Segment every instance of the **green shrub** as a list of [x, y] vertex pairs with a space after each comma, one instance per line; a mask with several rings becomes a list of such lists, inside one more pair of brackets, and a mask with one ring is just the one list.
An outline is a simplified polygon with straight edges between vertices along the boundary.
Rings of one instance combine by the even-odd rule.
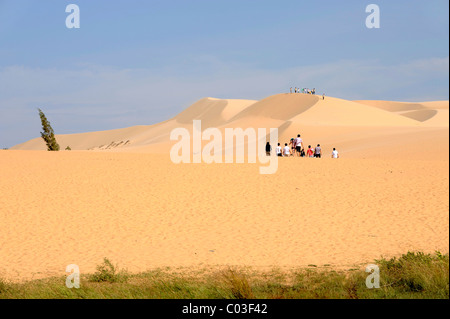
[[380, 274], [385, 286], [396, 288], [402, 291], [410, 293], [422, 292], [426, 294], [433, 292], [434, 295], [441, 295], [448, 298], [449, 292], [449, 258], [448, 254], [444, 255], [437, 251], [434, 255], [419, 252], [409, 252], [397, 258], [377, 260], [377, 263], [380, 267]]
[[225, 282], [228, 284], [232, 294], [234, 298], [239, 299], [255, 299], [255, 297], [247, 279], [243, 273], [239, 273], [231, 269], [224, 273]]
[[89, 280], [93, 282], [108, 282], [113, 283], [120, 282], [122, 283], [127, 281], [129, 277], [128, 273], [126, 271], [122, 270], [119, 271], [118, 266], [114, 266], [110, 260], [104, 257], [104, 262], [96, 267], [97, 272], [90, 276]]
[[8, 286], [4, 280], [0, 278], [0, 296], [3, 292], [4, 294], [7, 290]]

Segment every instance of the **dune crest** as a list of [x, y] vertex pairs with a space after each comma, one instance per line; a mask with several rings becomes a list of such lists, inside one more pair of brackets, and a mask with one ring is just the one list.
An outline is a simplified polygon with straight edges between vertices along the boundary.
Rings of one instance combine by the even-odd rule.
[[[278, 128], [280, 143], [288, 142], [290, 138], [302, 133], [307, 143], [327, 143], [342, 147], [344, 153], [348, 150], [358, 150], [351, 155], [363, 157], [371, 153], [374, 146], [373, 140], [388, 138], [392, 141], [398, 141], [391, 146], [403, 149], [413, 149], [409, 146], [416, 142], [407, 136], [429, 136], [444, 142], [449, 125], [448, 116], [448, 101], [421, 102], [417, 103], [385, 101], [350, 101], [342, 99], [304, 94], [290, 94], [286, 93], [273, 95], [259, 101], [236, 99], [220, 99], [209, 97], [201, 99], [190, 106], [171, 119], [154, 125], [145, 125], [113, 130], [55, 136], [63, 150], [68, 145], [73, 150], [167, 153], [173, 143], [170, 139], [170, 131], [181, 126], [192, 132], [192, 120], [201, 120], [203, 129], [216, 126], [223, 132], [225, 128]], [[40, 137], [12, 147], [16, 150], [46, 150], [45, 145]], [[436, 129], [443, 130], [436, 134]]]

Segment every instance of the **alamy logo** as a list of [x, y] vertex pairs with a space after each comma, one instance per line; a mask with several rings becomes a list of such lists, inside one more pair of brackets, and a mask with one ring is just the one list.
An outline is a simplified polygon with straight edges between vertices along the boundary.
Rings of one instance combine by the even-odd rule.
[[370, 274], [366, 279], [366, 287], [370, 289], [376, 288], [380, 288], [380, 275], [379, 268], [377, 265], [371, 264], [367, 266], [365, 271]]
[[80, 10], [77, 4], [70, 4], [66, 6], [66, 10], [64, 11], [67, 13], [71, 13], [67, 16], [66, 21], [66, 27], [69, 29], [75, 28], [78, 29], [80, 28]]
[[366, 7], [366, 13], [370, 13], [370, 15], [366, 17], [366, 21], [365, 23], [367, 28], [371, 29], [374, 28], [380, 28], [380, 9], [378, 5], [374, 4], [371, 4]]
[[[257, 133], [254, 128], [248, 128], [244, 130], [241, 128], [225, 128], [225, 144], [223, 140], [222, 132], [217, 128], [208, 128], [202, 132], [201, 120], [194, 120], [192, 134], [192, 154], [191, 151], [191, 133], [185, 128], [177, 128], [171, 131], [170, 138], [173, 141], [179, 140], [171, 149], [170, 153], [170, 157], [173, 163], [177, 164], [182, 163], [191, 163], [192, 156], [192, 163], [201, 163], [202, 161], [209, 164], [214, 163], [223, 163], [223, 148], [225, 151], [225, 163], [240, 163], [245, 163], [245, 138], [247, 138], [247, 153], [248, 163], [256, 163], [257, 156], [260, 163], [269, 165], [260, 167], [260, 174], [275, 174], [278, 168], [278, 159], [273, 149], [270, 153], [270, 155], [266, 154], [267, 132], [265, 128], [258, 128]], [[275, 146], [278, 142], [278, 128], [270, 128], [270, 145]], [[202, 141], [210, 141], [209, 143], [202, 148]], [[236, 144], [233, 143], [236, 139]]]
[[67, 276], [66, 281], [66, 287], [70, 289], [74, 288], [79, 289], [80, 287], [80, 271], [78, 266], [74, 264], [73, 264], [66, 266], [66, 272], [71, 273]]

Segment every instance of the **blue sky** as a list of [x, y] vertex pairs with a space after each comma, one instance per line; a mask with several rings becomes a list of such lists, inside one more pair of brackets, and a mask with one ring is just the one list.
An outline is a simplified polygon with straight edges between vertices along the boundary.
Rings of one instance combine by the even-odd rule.
[[[115, 1], [97, 0], [0, 0], [0, 144], [0, 148], [14, 145], [39, 136], [40, 123], [36, 108], [43, 108], [57, 134], [64, 134], [103, 130], [161, 122], [173, 116], [202, 97], [258, 99], [286, 91], [292, 86], [316, 88], [318, 93], [348, 99], [376, 99], [406, 101], [448, 100], [449, 70], [449, 4], [447, 0], [416, 1], [412, 0], [380, 1], [347, 0], [343, 1], [327, 0], [310, 1], [290, 0], [183, 0]], [[381, 12], [381, 29], [367, 29], [365, 7], [372, 3], [378, 4]], [[81, 12], [81, 29], [67, 29], [65, 6], [71, 3], [77, 4]]]

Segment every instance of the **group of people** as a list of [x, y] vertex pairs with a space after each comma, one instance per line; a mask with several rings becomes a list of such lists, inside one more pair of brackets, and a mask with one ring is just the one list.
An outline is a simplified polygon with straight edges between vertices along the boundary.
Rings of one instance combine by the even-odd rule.
[[316, 94], [316, 90], [315, 88], [311, 90], [307, 88], [303, 88], [301, 89], [296, 87], [294, 88], [294, 92], [293, 91], [292, 86], [290, 89], [290, 93], [300, 93], [309, 94], [315, 95]]
[[[311, 90], [307, 88], [302, 88], [302, 89], [295, 87], [293, 92], [293, 88], [291, 86], [290, 91], [290, 93], [300, 93], [307, 94], [316, 95], [316, 90], [315, 88]], [[325, 97], [325, 93], [322, 94], [322, 98], [324, 101]]]
[[[301, 157], [322, 158], [322, 149], [320, 144], [313, 148], [311, 145], [308, 145], [308, 149], [305, 150], [304, 144], [300, 134], [298, 134], [296, 138], [291, 138], [289, 145], [287, 142], [283, 148], [280, 142], [278, 144], [275, 150], [277, 156], [282, 157], [287, 157], [294, 156]], [[272, 148], [269, 142], [267, 142], [266, 147], [266, 152], [267, 156], [270, 156]], [[333, 158], [339, 158], [339, 152], [334, 147], [331, 156]]]

